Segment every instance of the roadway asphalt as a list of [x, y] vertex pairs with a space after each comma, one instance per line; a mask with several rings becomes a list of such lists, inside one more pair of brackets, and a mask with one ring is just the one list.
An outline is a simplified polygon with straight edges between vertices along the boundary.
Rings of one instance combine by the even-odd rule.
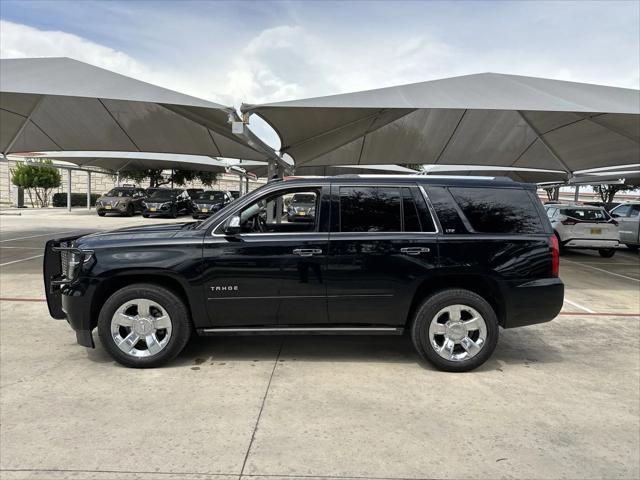
[[611, 260], [589, 252], [571, 252], [562, 257], [561, 276], [566, 285], [566, 301], [561, 315], [548, 324], [501, 332], [499, 345], [491, 360], [474, 372], [456, 375], [439, 372], [418, 361], [406, 337], [239, 337], [195, 338], [173, 364], [159, 370], [131, 370], [115, 365], [100, 346], [92, 351], [78, 346], [66, 322], [51, 320], [46, 309], [41, 274], [43, 244], [50, 237], [169, 220], [133, 218], [101, 218], [78, 211], [71, 215], [58, 211], [51, 214], [0, 215], [0, 478], [12, 480], [30, 478], [110, 479], [369, 478], [385, 479], [452, 478], [640, 478], [640, 258], [621, 248]]

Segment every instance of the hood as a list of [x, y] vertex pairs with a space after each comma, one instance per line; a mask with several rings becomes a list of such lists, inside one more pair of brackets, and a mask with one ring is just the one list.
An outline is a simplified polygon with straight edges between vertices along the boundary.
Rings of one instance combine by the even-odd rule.
[[194, 231], [191, 229], [186, 229], [186, 225], [198, 223], [196, 222], [185, 222], [183, 223], [175, 223], [129, 227], [103, 232], [98, 232], [79, 237], [76, 241], [76, 246], [81, 247], [94, 248], [102, 245], [111, 247], [115, 244], [123, 244], [134, 243], [138, 241], [151, 241], [172, 238], [184, 231]]

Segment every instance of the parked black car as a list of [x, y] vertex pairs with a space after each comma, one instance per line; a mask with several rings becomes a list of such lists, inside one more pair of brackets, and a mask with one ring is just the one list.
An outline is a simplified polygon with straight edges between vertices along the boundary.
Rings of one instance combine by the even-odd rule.
[[[511, 328], [549, 321], [559, 313], [563, 302], [563, 285], [558, 276], [558, 243], [533, 186], [505, 180], [417, 176], [372, 178], [355, 176], [300, 179], [272, 182], [234, 202], [202, 222], [134, 227], [48, 241], [45, 251], [44, 273], [49, 311], [54, 318], [67, 318], [81, 345], [94, 347], [92, 331], [96, 326], [102, 343], [115, 360], [130, 367], [155, 367], [178, 355], [193, 332], [202, 335], [272, 333], [343, 334], [400, 334], [408, 332], [418, 353], [442, 370], [467, 371], [486, 362], [498, 342], [498, 327]], [[313, 222], [288, 222], [269, 207], [294, 193], [315, 194], [316, 212]]]
[[167, 216], [175, 218], [182, 213], [191, 213], [191, 202], [187, 192], [183, 189], [176, 189], [162, 188], [154, 191], [143, 203], [143, 215], [146, 219], [151, 216]]
[[191, 197], [192, 203], [192, 216], [194, 219], [205, 218], [218, 211], [233, 201], [233, 199], [229, 192], [215, 190], [199, 192], [195, 196]]
[[143, 210], [142, 204], [146, 194], [144, 189], [135, 187], [116, 187], [98, 198], [95, 203], [96, 211], [99, 216], [104, 216], [108, 213], [115, 213], [127, 216], [133, 216], [134, 214]]

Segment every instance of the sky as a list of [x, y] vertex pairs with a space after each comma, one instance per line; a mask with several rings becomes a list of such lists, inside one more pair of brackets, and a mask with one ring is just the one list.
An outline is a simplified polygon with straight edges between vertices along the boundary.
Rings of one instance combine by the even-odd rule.
[[[241, 103], [261, 103], [363, 90], [481, 72], [493, 72], [535, 76], [640, 89], [640, 1], [442, 1], [342, 1], [271, 2], [267, 1], [160, 1], [22, 1], [0, 0], [0, 58], [67, 56], [178, 91], [238, 108]], [[277, 149], [277, 138], [253, 117], [250, 125]]]

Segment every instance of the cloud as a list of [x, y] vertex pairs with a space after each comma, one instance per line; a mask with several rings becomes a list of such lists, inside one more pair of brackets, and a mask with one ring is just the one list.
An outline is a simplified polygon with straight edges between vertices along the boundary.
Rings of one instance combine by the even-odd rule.
[[151, 76], [150, 72], [143, 65], [124, 53], [82, 38], [76, 35], [60, 31], [46, 31], [0, 19], [0, 30], [1, 34], [0, 53], [0, 58], [53, 57], [69, 57], [126, 75], [138, 78]]

